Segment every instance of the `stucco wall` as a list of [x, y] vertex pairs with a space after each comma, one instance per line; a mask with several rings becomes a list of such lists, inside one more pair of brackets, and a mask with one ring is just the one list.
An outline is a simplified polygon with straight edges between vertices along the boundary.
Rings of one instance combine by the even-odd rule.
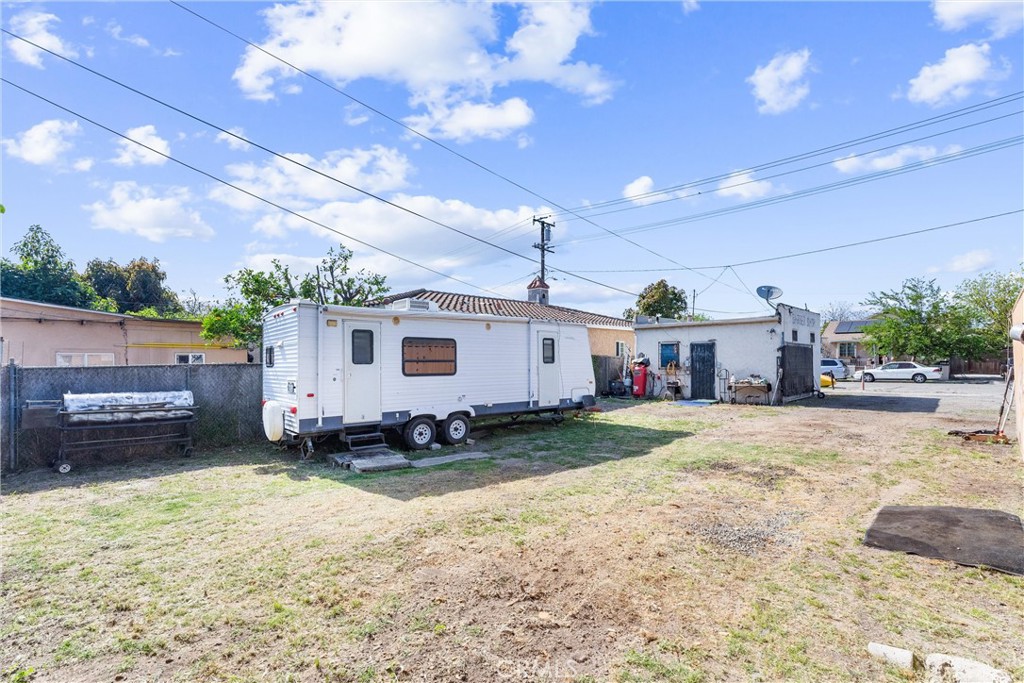
[[200, 337], [201, 323], [194, 321], [168, 321], [148, 320], [73, 308], [50, 306], [15, 300], [4, 300], [0, 309], [0, 322], [2, 326], [2, 361], [5, 365], [12, 359], [19, 365], [27, 367], [48, 367], [57, 364], [57, 353], [81, 353], [113, 354], [113, 365], [174, 364], [178, 353], [204, 353], [206, 364], [223, 363], [246, 363], [248, 353], [243, 349], [233, 349], [220, 344], [208, 344]]
[[[738, 378], [743, 378], [753, 374], [759, 374], [774, 385], [777, 377], [777, 348], [781, 343], [781, 334], [779, 322], [765, 321], [704, 326], [697, 324], [682, 326], [664, 326], [636, 329], [637, 349], [652, 359], [651, 367], [661, 373], [659, 343], [679, 342], [680, 348], [680, 378], [684, 397], [690, 398], [690, 384], [685, 361], [689, 356], [691, 343], [714, 342], [716, 358], [719, 368]], [[721, 399], [721, 382], [716, 382], [716, 398]], [[768, 331], [775, 328], [775, 336]]]
[[604, 356], [615, 356], [616, 342], [621, 341], [626, 343], [631, 351], [635, 350], [636, 344], [634, 330], [627, 328], [606, 328], [588, 327], [588, 333], [591, 349], [591, 355]]

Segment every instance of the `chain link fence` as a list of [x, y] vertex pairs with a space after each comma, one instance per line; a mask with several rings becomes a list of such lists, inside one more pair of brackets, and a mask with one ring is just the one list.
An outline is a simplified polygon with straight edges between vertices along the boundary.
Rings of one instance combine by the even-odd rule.
[[[97, 367], [22, 367], [12, 364], [3, 367], [0, 376], [0, 447], [3, 453], [2, 466], [4, 471], [45, 466], [57, 453], [60, 439], [59, 430], [52, 428], [30, 429], [22, 427], [21, 414], [27, 401], [60, 400], [65, 393], [140, 392], [189, 390], [193, 393], [198, 419], [194, 432], [196, 447], [213, 447], [264, 440], [261, 413], [262, 385], [262, 366], [255, 364], [170, 365]], [[136, 458], [145, 451], [138, 448], [114, 448], [89, 455], [92, 460], [114, 462]]]

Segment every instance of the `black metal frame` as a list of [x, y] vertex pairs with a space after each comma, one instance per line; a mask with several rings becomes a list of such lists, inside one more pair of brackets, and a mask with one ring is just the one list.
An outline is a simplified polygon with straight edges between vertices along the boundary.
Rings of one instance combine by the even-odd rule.
[[[66, 455], [71, 452], [116, 447], [151, 445], [180, 444], [184, 455], [190, 455], [193, 447], [193, 426], [198, 420], [195, 414], [197, 406], [172, 406], [162, 403], [158, 404], [111, 406], [102, 409], [73, 411], [61, 410], [59, 414], [60, 450], [57, 458], [52, 464], [57, 471], [64, 473], [70, 471], [70, 465]], [[119, 430], [123, 432], [160, 426], [176, 426], [180, 428], [168, 433], [75, 440], [74, 436], [85, 432]], [[126, 415], [130, 418], [126, 421], [72, 423], [74, 416], [97, 416], [101, 415]], [[165, 419], [133, 419], [137, 413], [175, 413], [188, 412], [188, 417], [182, 416]]]

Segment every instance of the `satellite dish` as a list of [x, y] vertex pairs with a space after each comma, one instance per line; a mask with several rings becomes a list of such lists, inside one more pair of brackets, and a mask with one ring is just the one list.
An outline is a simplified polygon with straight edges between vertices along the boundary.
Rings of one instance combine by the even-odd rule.
[[783, 293], [780, 287], [766, 285], [757, 287], [756, 291], [757, 295], [769, 302], [780, 297]]

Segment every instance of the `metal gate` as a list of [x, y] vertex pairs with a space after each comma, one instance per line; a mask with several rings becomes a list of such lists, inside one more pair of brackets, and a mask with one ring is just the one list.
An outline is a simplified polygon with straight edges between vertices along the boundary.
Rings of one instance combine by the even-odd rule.
[[715, 345], [712, 341], [708, 343], [690, 343], [691, 379], [691, 399], [716, 399], [716, 372]]
[[814, 381], [813, 350], [812, 346], [796, 345], [787, 345], [782, 346], [782, 366], [781, 393], [782, 397], [804, 395], [815, 391]]

